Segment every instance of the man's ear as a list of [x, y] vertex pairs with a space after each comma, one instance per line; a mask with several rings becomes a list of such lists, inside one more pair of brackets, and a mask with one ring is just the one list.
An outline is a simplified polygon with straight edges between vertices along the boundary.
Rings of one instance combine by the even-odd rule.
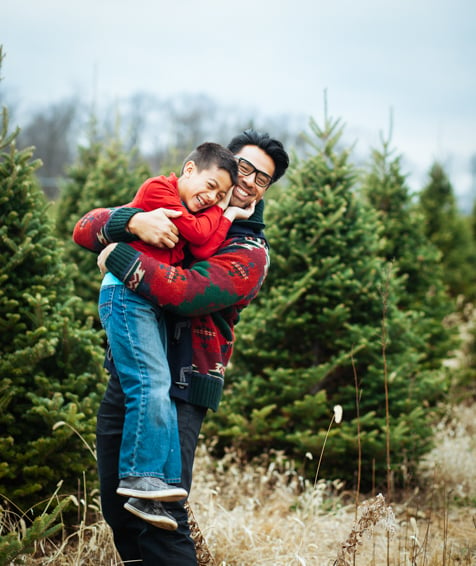
[[194, 161], [192, 160], [186, 162], [183, 168], [183, 174], [187, 176], [191, 176], [189, 175], [193, 172], [196, 167], [196, 165]]

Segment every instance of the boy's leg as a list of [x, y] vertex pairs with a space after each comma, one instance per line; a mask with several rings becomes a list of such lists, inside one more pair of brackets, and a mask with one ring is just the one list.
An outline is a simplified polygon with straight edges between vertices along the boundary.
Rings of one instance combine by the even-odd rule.
[[177, 483], [180, 479], [181, 465], [176, 410], [174, 402], [169, 398], [170, 374], [166, 354], [166, 340], [165, 325], [159, 311], [150, 303], [121, 285], [101, 287], [99, 308], [102, 322], [106, 330], [116, 368], [125, 397], [125, 418], [119, 464], [119, 477], [154, 477], [163, 479], [169, 483]]

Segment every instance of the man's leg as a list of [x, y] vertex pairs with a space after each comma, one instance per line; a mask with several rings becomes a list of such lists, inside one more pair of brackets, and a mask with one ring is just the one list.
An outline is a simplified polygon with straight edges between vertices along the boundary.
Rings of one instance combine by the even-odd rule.
[[[136, 517], [122, 507], [127, 499], [116, 494], [118, 483], [118, 466], [124, 416], [124, 398], [118, 378], [114, 374], [114, 366], [110, 365], [111, 375], [105, 397], [101, 404], [98, 414], [97, 433], [97, 453], [101, 492], [102, 509], [105, 520], [112, 528], [116, 547], [123, 561], [138, 561], [133, 564], [148, 566], [195, 566], [197, 562], [194, 543], [190, 536], [187, 513], [182, 503], [167, 504], [167, 508], [175, 517], [179, 525], [177, 531], [167, 531], [153, 526]], [[201, 426], [207, 410], [203, 408], [177, 401], [178, 424], [181, 443], [182, 471], [182, 487], [190, 491], [194, 458]]]
[[[183, 502], [164, 504], [166, 508], [175, 518], [179, 525], [177, 531], [167, 531], [158, 529], [150, 525], [139, 535], [139, 542], [144, 566], [196, 566], [197, 562], [194, 541], [191, 539], [187, 513]], [[192, 474], [195, 452], [202, 423], [208, 409], [177, 401], [177, 409], [179, 430], [181, 445], [182, 469], [182, 481], [180, 485], [189, 492], [192, 484]]]
[[115, 545], [123, 561], [137, 561], [133, 564], [142, 564], [140, 548], [138, 540], [139, 534], [144, 528], [144, 522], [123, 508], [125, 498], [117, 495], [116, 491], [118, 484], [118, 467], [124, 417], [124, 410], [123, 395], [117, 377], [111, 376], [105, 396], [100, 406], [97, 421], [97, 456], [100, 485], [102, 510], [104, 518], [112, 529]]

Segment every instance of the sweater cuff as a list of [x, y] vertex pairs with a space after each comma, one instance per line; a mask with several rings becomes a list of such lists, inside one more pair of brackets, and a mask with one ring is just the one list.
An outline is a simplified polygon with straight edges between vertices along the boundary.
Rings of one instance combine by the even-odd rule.
[[124, 243], [118, 243], [113, 250], [108, 256], [106, 260], [106, 266], [108, 270], [125, 284], [126, 284], [131, 276], [134, 272], [139, 262], [139, 258], [141, 254], [128, 244]]
[[222, 396], [224, 385], [224, 379], [205, 374], [200, 374], [193, 372], [186, 372], [184, 381], [172, 381], [170, 392], [171, 397], [191, 404], [211, 409], [216, 413]]
[[109, 242], [129, 242], [139, 240], [136, 236], [127, 231], [127, 225], [131, 217], [138, 212], [143, 212], [143, 210], [139, 208], [124, 207], [120, 207], [113, 212], [105, 227], [105, 233]]
[[199, 374], [200, 375], [193, 374], [192, 377], [188, 403], [209, 408], [215, 412], [217, 411], [222, 395], [224, 384], [223, 378], [218, 378], [207, 375]]

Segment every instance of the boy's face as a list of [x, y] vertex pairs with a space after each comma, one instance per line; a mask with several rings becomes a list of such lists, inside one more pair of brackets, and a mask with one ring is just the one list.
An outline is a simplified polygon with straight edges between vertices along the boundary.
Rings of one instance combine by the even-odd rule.
[[275, 165], [273, 159], [264, 151], [256, 145], [246, 145], [234, 155], [238, 161], [240, 157], [247, 161], [246, 167], [254, 171], [246, 176], [240, 172], [240, 166], [238, 173], [238, 183], [233, 189], [232, 195], [230, 201], [230, 205], [245, 208], [252, 202], [256, 200], [257, 202], [262, 199], [269, 185], [263, 187], [256, 183], [256, 178], [258, 174], [261, 179], [268, 177], [271, 179], [275, 171]]
[[208, 208], [216, 204], [225, 197], [227, 193], [232, 187], [232, 182], [230, 174], [226, 170], [218, 168], [216, 165], [210, 167], [199, 172], [194, 162], [190, 161], [185, 164], [179, 184], [179, 192], [182, 200], [190, 211], [190, 212], [195, 213]]

